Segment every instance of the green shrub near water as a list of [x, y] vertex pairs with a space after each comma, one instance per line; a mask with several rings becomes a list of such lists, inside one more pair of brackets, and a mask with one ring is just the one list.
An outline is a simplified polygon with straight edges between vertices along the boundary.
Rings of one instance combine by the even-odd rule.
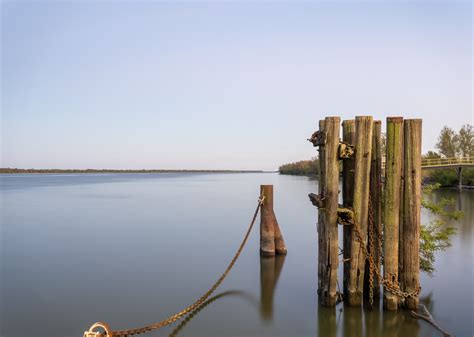
[[[428, 170], [424, 175], [426, 180], [431, 183], [436, 183], [443, 187], [452, 186], [458, 186], [459, 182], [457, 171], [457, 168], [450, 168], [448, 169], [436, 169]], [[466, 186], [474, 186], [474, 169], [462, 168], [462, 184]]]
[[456, 228], [450, 225], [464, 216], [463, 211], [449, 211], [449, 206], [454, 204], [454, 199], [443, 198], [438, 201], [432, 201], [432, 197], [433, 191], [439, 188], [439, 184], [433, 185], [427, 185], [423, 187], [422, 207], [430, 212], [435, 217], [428, 223], [422, 224], [420, 230], [420, 269], [431, 277], [435, 271], [434, 265], [436, 253], [445, 250], [451, 246], [451, 238], [456, 232]]

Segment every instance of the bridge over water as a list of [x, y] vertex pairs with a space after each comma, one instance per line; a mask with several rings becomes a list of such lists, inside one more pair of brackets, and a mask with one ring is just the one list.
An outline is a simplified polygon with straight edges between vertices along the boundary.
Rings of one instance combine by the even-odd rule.
[[[466, 167], [470, 167], [474, 168], [474, 156], [472, 157], [461, 157], [439, 158], [426, 158], [422, 159], [421, 166], [422, 170], [430, 169], [444, 169], [453, 168], [457, 169], [457, 172], [459, 180], [459, 188], [462, 188], [462, 169]], [[385, 170], [385, 163], [383, 163], [383, 173]]]
[[422, 159], [422, 164], [421, 162], [422, 169], [442, 169], [453, 168], [457, 169], [457, 171], [459, 182], [459, 189], [462, 189], [462, 169], [465, 167], [474, 167], [474, 157], [462, 157], [460, 158], [452, 157], [450, 158], [428, 158]]
[[428, 158], [422, 159], [422, 164], [421, 162], [422, 169], [432, 169], [455, 168], [470, 167], [474, 167], [474, 157], [465, 157], [459, 158], [453, 157], [451, 158]]

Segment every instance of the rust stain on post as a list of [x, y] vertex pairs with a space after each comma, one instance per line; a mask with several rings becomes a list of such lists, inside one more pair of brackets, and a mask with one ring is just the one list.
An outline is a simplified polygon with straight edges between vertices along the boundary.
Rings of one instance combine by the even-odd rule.
[[[368, 203], [369, 193], [372, 140], [372, 127], [373, 121], [371, 116], [358, 116], [355, 123], [356, 125], [355, 162], [354, 191], [354, 198], [353, 202], [356, 221], [358, 225], [363, 239], [367, 242]], [[360, 243], [353, 232], [351, 238], [351, 254], [349, 278], [347, 284], [347, 303], [352, 306], [356, 306], [361, 305], [362, 301], [366, 258]]]
[[[403, 268], [400, 277], [402, 290], [408, 292], [416, 291], [419, 287], [419, 251], [421, 208], [421, 153], [422, 123], [422, 119], [407, 119], [404, 123], [404, 173], [403, 196], [403, 220], [402, 224], [403, 228]], [[418, 308], [418, 298], [406, 298], [404, 305], [405, 307], [413, 310]]]

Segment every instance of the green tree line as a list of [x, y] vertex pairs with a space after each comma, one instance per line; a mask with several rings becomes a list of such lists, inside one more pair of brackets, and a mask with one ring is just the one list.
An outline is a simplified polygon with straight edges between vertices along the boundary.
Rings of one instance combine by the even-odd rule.
[[295, 162], [282, 165], [279, 168], [279, 173], [282, 174], [292, 175], [309, 176], [317, 176], [318, 172], [318, 160], [315, 156], [312, 159]]
[[[439, 135], [437, 140], [436, 147], [437, 151], [430, 151], [423, 156], [423, 158], [451, 158], [455, 157], [462, 158], [474, 158], [474, 130], [473, 126], [469, 124], [464, 124], [458, 132], [447, 126], [444, 126]], [[445, 169], [437, 169], [427, 170], [423, 172], [424, 183], [435, 183], [441, 186], [455, 186], [459, 184], [459, 179], [456, 168], [449, 168]], [[462, 181], [463, 185], [474, 186], [474, 169], [464, 168], [462, 171]]]

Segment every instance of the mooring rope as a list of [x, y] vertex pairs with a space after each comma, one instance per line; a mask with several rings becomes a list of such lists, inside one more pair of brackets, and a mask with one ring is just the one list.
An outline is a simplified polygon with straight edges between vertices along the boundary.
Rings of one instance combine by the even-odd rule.
[[[170, 324], [178, 320], [189, 313], [200, 307], [220, 285], [228, 275], [241, 253], [247, 241], [256, 220], [259, 211], [266, 196], [261, 195], [258, 200], [257, 206], [252, 219], [249, 225], [246, 233], [236, 253], [224, 272], [208, 291], [192, 304], [175, 314], [159, 322], [148, 325], [140, 328], [136, 328], [114, 331], [110, 327], [106, 322], [97, 322], [92, 325], [89, 330], [84, 332], [84, 337], [125, 337], [140, 334], [161, 328]], [[98, 329], [102, 329], [105, 331], [95, 331]]]

